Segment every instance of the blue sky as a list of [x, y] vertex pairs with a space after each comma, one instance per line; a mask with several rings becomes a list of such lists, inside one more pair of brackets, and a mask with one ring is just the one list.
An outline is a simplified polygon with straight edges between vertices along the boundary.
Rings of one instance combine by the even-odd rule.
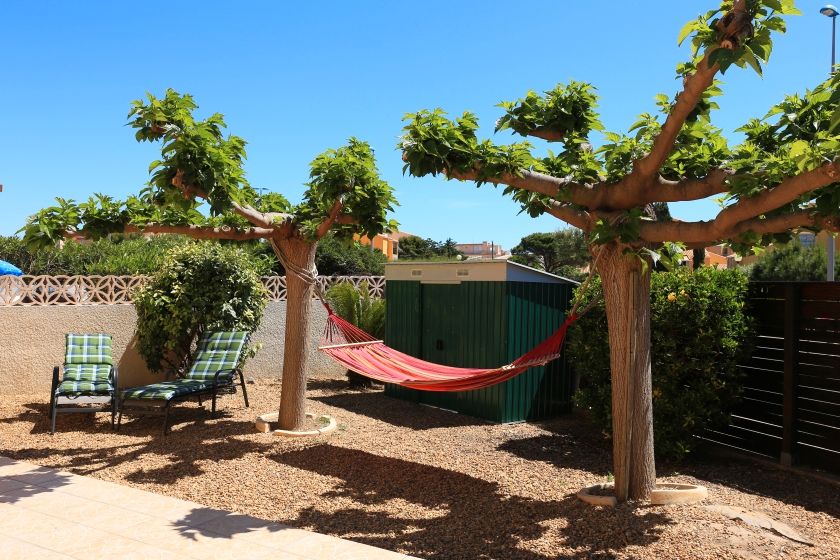
[[[400, 154], [394, 149], [404, 113], [439, 106], [454, 114], [470, 109], [480, 116], [484, 135], [491, 135], [499, 101], [519, 98], [529, 89], [540, 91], [571, 79], [590, 82], [600, 90], [602, 119], [609, 130], [625, 131], [639, 113], [653, 110], [655, 93], [675, 93], [674, 66], [688, 57], [687, 48], [677, 48], [676, 37], [683, 23], [717, 4], [716, 0], [619, 2], [458, 0], [401, 2], [359, 0], [352, 2], [214, 2], [210, 1], [78, 2], [6, 1], [0, 7], [0, 178], [0, 234], [10, 234], [22, 226], [27, 216], [52, 203], [55, 196], [82, 199], [97, 191], [120, 197], [137, 192], [148, 179], [147, 166], [156, 157], [158, 146], [135, 143], [131, 129], [124, 126], [129, 103], [149, 91], [159, 95], [168, 87], [194, 94], [203, 115], [218, 111], [225, 114], [230, 131], [249, 141], [246, 168], [252, 185], [281, 192], [293, 201], [300, 200], [311, 159], [325, 149], [342, 145], [350, 135], [365, 139], [374, 146], [382, 175], [394, 186], [401, 204], [394, 216], [406, 231], [437, 239], [451, 237], [462, 243], [492, 240], [508, 249], [529, 232], [554, 230], [563, 224], [552, 217], [517, 216], [518, 206], [491, 187], [402, 176]], [[819, 14], [820, 2], [798, 0], [803, 16], [790, 18], [788, 35], [779, 37], [764, 79], [735, 67], [723, 77], [726, 94], [714, 122], [730, 132], [752, 116], [760, 116], [784, 95], [814, 86], [828, 74], [830, 59], [830, 20]], [[713, 202], [674, 205], [671, 213], [683, 219], [711, 218], [716, 210]]]

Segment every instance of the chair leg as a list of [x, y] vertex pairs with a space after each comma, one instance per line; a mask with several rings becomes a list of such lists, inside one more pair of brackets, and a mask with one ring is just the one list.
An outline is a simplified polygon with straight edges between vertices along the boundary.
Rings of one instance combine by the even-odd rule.
[[117, 420], [116, 431], [120, 431], [121, 423], [123, 408], [123, 404], [121, 401], [118, 406], [118, 411]]
[[51, 406], [51, 434], [55, 434], [55, 430], [57, 411], [57, 396], [53, 395]]
[[212, 395], [211, 418], [215, 418], [216, 414], [216, 410], [217, 392], [215, 386], [212, 393]]
[[197, 401], [199, 406], [203, 406], [203, 400], [200, 394], [198, 395], [197, 396]]
[[116, 396], [112, 396], [111, 407], [111, 425], [112, 431], [115, 430], [115, 422], [117, 409], [117, 405], [118, 397]]
[[246, 409], [247, 408], [249, 408], [249, 402], [243, 373], [240, 369], [239, 374], [240, 379], [244, 400]]
[[167, 401], [164, 410], [164, 416], [163, 431], [162, 433], [164, 437], [168, 434], [168, 423], [170, 408], [171, 401]]

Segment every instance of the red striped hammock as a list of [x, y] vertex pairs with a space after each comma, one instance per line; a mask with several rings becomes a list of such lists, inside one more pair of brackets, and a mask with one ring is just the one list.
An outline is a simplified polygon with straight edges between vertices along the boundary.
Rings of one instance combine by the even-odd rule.
[[387, 346], [364, 331], [336, 315], [327, 305], [328, 319], [319, 349], [347, 368], [365, 376], [384, 383], [391, 383], [419, 390], [447, 392], [468, 390], [491, 386], [510, 379], [532, 367], [541, 366], [559, 357], [568, 327], [579, 317], [571, 313], [555, 332], [534, 348], [509, 364], [494, 369], [462, 368], [432, 363], [405, 354]]

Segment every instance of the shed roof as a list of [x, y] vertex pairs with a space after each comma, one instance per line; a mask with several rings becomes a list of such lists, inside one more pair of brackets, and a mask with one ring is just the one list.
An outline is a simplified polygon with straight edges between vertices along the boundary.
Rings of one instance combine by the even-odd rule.
[[458, 283], [466, 281], [512, 281], [542, 283], [554, 283], [577, 284], [575, 281], [507, 260], [483, 259], [477, 260], [446, 262], [426, 262], [414, 261], [390, 262], [385, 265], [385, 280], [395, 280], [418, 281], [422, 283]]

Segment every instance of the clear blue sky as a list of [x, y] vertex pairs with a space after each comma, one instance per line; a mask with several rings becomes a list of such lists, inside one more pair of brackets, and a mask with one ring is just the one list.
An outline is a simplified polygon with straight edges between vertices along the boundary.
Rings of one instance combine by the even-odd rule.
[[[675, 44], [681, 24], [717, 4], [717, 0], [611, 2], [506, 0], [243, 2], [180, 1], [108, 2], [14, 1], [3, 2], [0, 35], [0, 178], [0, 234], [10, 234], [22, 226], [26, 217], [61, 196], [80, 200], [97, 191], [121, 197], [138, 191], [148, 178], [147, 167], [160, 148], [136, 143], [124, 124], [130, 101], [149, 91], [160, 95], [168, 86], [194, 95], [204, 115], [217, 111], [226, 115], [230, 131], [249, 141], [246, 169], [252, 185], [281, 192], [295, 202], [300, 198], [312, 158], [325, 149], [341, 145], [351, 135], [372, 143], [383, 175], [395, 188], [402, 205], [394, 215], [405, 231], [437, 239], [451, 237], [462, 243], [492, 240], [509, 248], [530, 232], [555, 230], [562, 224], [554, 218], [517, 216], [518, 206], [491, 187], [475, 188], [471, 184], [402, 176], [400, 154], [394, 149], [404, 113], [439, 106], [451, 112], [476, 111], [488, 136], [500, 110], [494, 104], [573, 79], [590, 82], [600, 90], [602, 116], [608, 130], [625, 131], [639, 113], [653, 110], [656, 92], [675, 93], [674, 66], [689, 55]], [[784, 95], [816, 85], [828, 74], [830, 58], [830, 20], [819, 14], [820, 2], [798, 0], [805, 15], [789, 19], [789, 33], [779, 38], [763, 81], [752, 72], [735, 68], [727, 73], [716, 123], [729, 132], [753, 116], [760, 116]], [[675, 206], [671, 212], [683, 219], [711, 218], [716, 206], [705, 201]]]

